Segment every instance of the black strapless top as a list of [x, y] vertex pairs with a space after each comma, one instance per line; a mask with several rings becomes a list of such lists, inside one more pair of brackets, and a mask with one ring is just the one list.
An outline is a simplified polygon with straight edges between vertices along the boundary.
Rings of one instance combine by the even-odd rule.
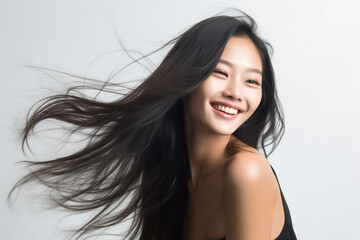
[[[292, 224], [292, 222], [290, 212], [288, 206], [286, 202], [279, 183], [277, 176], [274, 170], [271, 165], [271, 167], [273, 172], [278, 182], [279, 187], [280, 189], [283, 206], [284, 207], [285, 221], [281, 232], [277, 238], [274, 240], [297, 240]], [[221, 239], [222, 240], [226, 240], [226, 236], [225, 238]]]

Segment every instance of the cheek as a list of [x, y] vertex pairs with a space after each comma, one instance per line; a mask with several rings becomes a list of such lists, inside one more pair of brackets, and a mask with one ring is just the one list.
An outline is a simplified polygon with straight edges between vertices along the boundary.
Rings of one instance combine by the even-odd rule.
[[212, 94], [216, 88], [215, 86], [211, 85], [211, 82], [207, 81], [205, 81], [197, 90], [190, 95], [189, 102], [189, 106], [195, 106], [200, 110], [199, 108], [203, 108], [205, 103], [208, 102]]
[[256, 108], [259, 106], [262, 99], [262, 91], [260, 91], [260, 93], [258, 95], [257, 99], [257, 103]]
[[250, 99], [250, 109], [253, 111], [255, 111], [259, 105], [261, 101], [262, 97], [262, 92], [261, 90], [256, 92], [255, 92], [251, 95], [249, 99]]

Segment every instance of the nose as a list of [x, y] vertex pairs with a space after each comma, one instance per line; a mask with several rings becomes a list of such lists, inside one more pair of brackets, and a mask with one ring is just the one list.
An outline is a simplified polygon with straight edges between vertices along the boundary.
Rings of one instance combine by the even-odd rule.
[[232, 81], [232, 83], [229, 83], [222, 93], [225, 98], [228, 98], [235, 101], [242, 101], [243, 99], [242, 89], [240, 85], [240, 84], [235, 81]]

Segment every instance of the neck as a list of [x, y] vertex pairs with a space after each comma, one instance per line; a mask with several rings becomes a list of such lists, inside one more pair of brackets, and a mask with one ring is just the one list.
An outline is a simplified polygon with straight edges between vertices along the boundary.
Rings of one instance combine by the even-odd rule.
[[225, 151], [231, 137], [231, 135], [222, 135], [196, 127], [190, 127], [189, 128], [190, 124], [186, 124], [187, 147], [188, 151], [189, 162], [191, 171], [191, 186], [194, 187], [197, 185], [199, 179], [205, 176], [211, 172], [223, 163], [226, 158], [226, 151]]

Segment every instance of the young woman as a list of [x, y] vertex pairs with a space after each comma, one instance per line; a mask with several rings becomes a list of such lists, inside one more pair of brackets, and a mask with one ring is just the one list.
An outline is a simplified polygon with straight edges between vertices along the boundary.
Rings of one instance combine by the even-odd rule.
[[[134, 219], [127, 235], [128, 239], [155, 240], [183, 239], [190, 240], [224, 239], [235, 240], [296, 239], [289, 211], [274, 171], [266, 158], [268, 154], [265, 147], [272, 144], [271, 154], [280, 140], [284, 129], [282, 113], [276, 90], [273, 70], [268, 51], [269, 45], [256, 34], [256, 25], [251, 17], [244, 14], [238, 17], [215, 16], [198, 23], [183, 34], [165, 45], [175, 44], [157, 69], [135, 89], [114, 102], [103, 102], [80, 95], [70, 89], [67, 94], [48, 97], [31, 114], [24, 129], [23, 144], [27, 142], [29, 135], [37, 124], [46, 119], [54, 119], [74, 125], [74, 131], [85, 130], [89, 138], [88, 146], [68, 156], [42, 162], [29, 162], [33, 170], [16, 184], [14, 189], [30, 181], [38, 181], [53, 190], [52, 198], [59, 206], [78, 212], [96, 210], [96, 215], [74, 234], [80, 238], [91, 232], [118, 224], [130, 217]], [[128, 197], [129, 201], [124, 207], [124, 201]]]

